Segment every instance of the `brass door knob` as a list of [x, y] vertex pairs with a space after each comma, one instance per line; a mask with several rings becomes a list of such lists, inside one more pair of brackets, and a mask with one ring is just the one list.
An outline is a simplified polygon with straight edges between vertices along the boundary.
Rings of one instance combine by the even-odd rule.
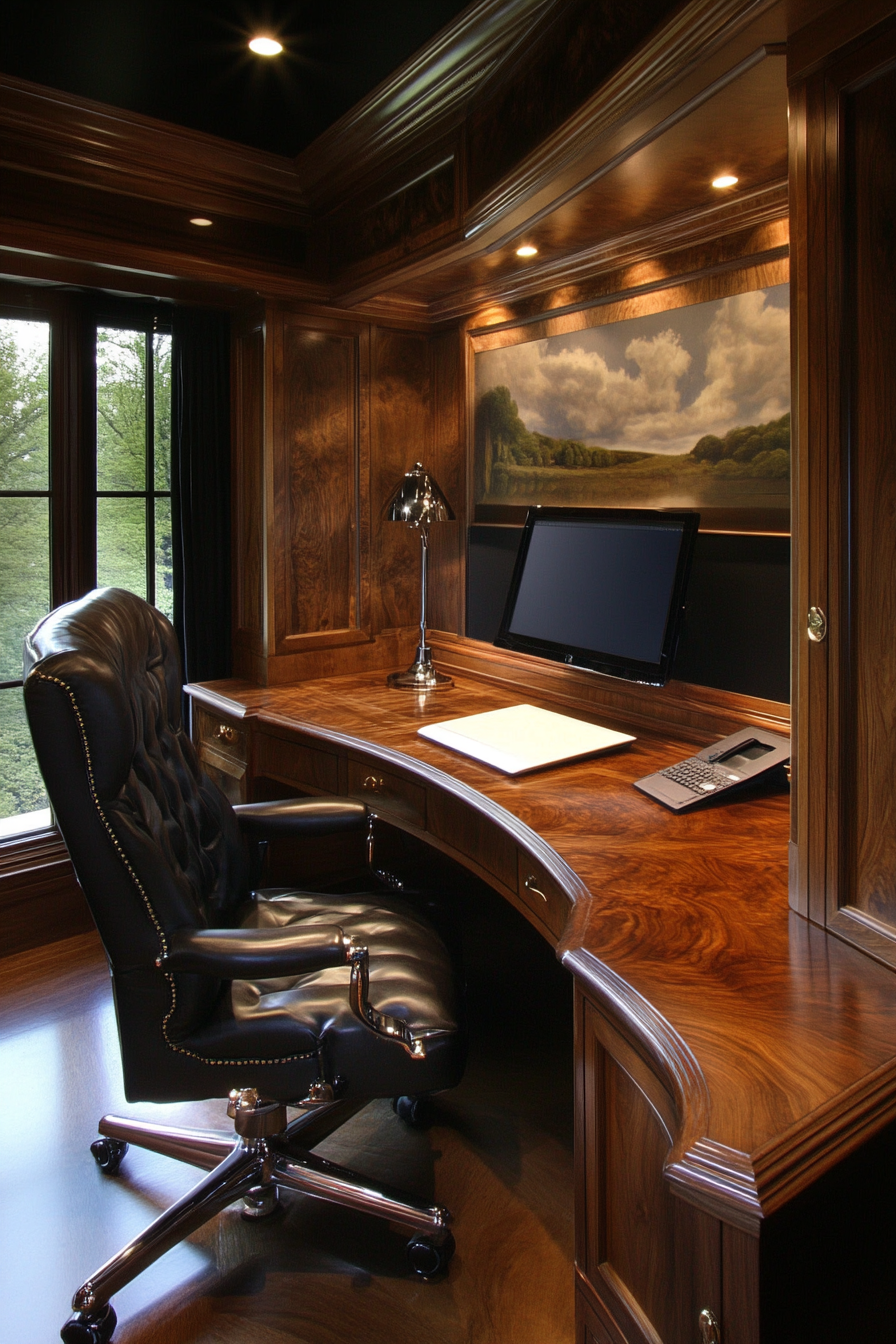
[[709, 1308], [705, 1308], [699, 1313], [698, 1322], [700, 1334], [700, 1344], [721, 1344], [721, 1334], [718, 1320], [713, 1312]]
[[809, 610], [807, 617], [807, 634], [809, 639], [814, 642], [820, 642], [824, 640], [827, 632], [826, 616], [822, 609], [813, 605]]

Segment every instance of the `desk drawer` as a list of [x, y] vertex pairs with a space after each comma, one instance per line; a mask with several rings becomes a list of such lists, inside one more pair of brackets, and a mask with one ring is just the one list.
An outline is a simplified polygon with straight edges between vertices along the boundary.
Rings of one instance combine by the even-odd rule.
[[256, 740], [255, 774], [290, 784], [314, 794], [338, 794], [338, 759], [336, 755], [301, 742], [289, 741], [259, 733]]
[[378, 765], [369, 765], [350, 758], [347, 763], [348, 773], [348, 793], [368, 804], [375, 812], [398, 817], [411, 822], [422, 829], [426, 828], [426, 790], [402, 777], [383, 770]]
[[232, 804], [246, 801], [246, 782], [248, 751], [248, 736], [243, 726], [225, 716], [215, 714], [194, 705], [195, 742], [201, 768], [219, 787]]
[[524, 903], [551, 932], [555, 938], [559, 938], [566, 923], [571, 906], [570, 901], [553, 878], [523, 850], [518, 850], [518, 895]]
[[434, 790], [430, 800], [429, 831], [444, 841], [458, 853], [471, 859], [483, 869], [490, 873], [512, 892], [516, 889], [517, 876], [516, 847], [513, 840], [494, 822], [465, 803]]
[[205, 747], [212, 750], [218, 755], [222, 755], [245, 766], [248, 758], [248, 738], [246, 730], [240, 723], [222, 715], [217, 715], [202, 707], [193, 705], [196, 716], [196, 733], [197, 747], [201, 753]]

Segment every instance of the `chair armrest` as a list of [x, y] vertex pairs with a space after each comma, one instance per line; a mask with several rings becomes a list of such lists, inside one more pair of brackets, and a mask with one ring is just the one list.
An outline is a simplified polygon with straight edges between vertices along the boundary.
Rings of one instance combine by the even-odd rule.
[[306, 973], [349, 964], [351, 943], [339, 926], [318, 925], [311, 929], [281, 928], [239, 929], [183, 929], [170, 936], [168, 954], [158, 963], [166, 970], [212, 976], [222, 979], [267, 978]]
[[246, 839], [261, 842], [284, 836], [323, 836], [342, 833], [362, 832], [366, 829], [368, 812], [364, 804], [337, 798], [317, 798], [313, 797], [234, 805], [234, 811]]

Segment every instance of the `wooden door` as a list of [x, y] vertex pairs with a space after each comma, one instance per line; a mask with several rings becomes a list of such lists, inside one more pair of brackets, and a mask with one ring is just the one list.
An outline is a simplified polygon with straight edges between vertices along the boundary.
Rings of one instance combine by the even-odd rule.
[[[825, 58], [822, 27], [795, 38], [790, 64], [802, 63], [811, 73], [791, 79], [795, 389], [799, 427], [794, 657], [795, 669], [796, 805], [793, 828], [791, 900], [796, 909], [882, 960], [896, 965], [896, 231], [896, 23], [892, 18]], [[843, 40], [843, 24], [827, 25]]]

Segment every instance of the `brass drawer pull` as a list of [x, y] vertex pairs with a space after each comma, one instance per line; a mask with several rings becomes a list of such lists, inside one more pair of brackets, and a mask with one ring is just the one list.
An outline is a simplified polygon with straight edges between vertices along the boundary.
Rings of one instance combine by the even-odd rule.
[[212, 735], [217, 739], [232, 745], [238, 741], [239, 737], [238, 730], [232, 726], [227, 724], [220, 724]]
[[526, 890], [531, 892], [539, 897], [547, 904], [548, 898], [543, 891], [540, 890], [536, 884], [537, 879], [535, 875], [528, 875], [524, 882], [524, 886]]
[[369, 775], [362, 781], [362, 788], [375, 793], [379, 793], [383, 791], [384, 787], [384, 780], [373, 775]]
[[718, 1320], [713, 1312], [709, 1308], [705, 1308], [699, 1313], [698, 1320], [701, 1344], [721, 1344], [721, 1334]]

